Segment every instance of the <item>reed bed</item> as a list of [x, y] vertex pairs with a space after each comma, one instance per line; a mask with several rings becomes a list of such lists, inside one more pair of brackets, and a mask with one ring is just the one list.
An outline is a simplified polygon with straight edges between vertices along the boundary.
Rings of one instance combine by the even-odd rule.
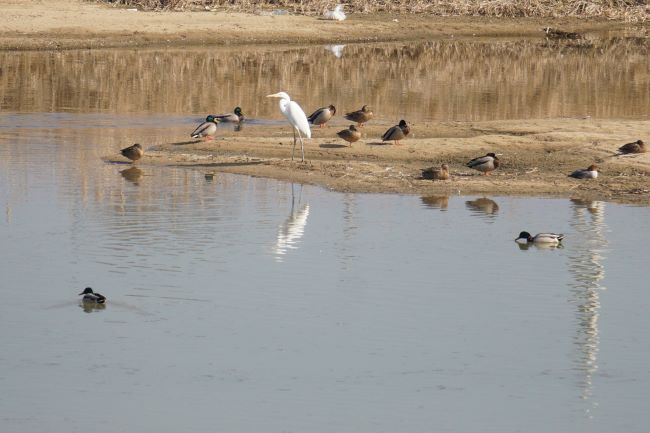
[[[646, 22], [650, 17], [650, 7], [645, 0], [380, 0], [376, 1], [366, 0], [348, 0], [343, 2], [347, 11], [355, 13], [409, 13], [430, 14], [442, 16], [536, 17], [567, 17], [600, 18], [623, 20], [630, 22]], [[265, 9], [283, 9], [293, 13], [308, 14], [320, 14], [327, 8], [331, 8], [338, 2], [334, 0], [98, 0], [104, 2], [149, 10], [187, 10], [224, 9], [247, 12], [258, 12]]]

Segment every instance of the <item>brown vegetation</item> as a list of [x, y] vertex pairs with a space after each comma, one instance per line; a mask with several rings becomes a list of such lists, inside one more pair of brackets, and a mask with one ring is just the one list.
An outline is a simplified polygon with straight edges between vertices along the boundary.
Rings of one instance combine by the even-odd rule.
[[[359, 13], [397, 12], [402, 13], [424, 13], [445, 16], [451, 15], [466, 16], [519, 17], [595, 17], [611, 19], [620, 19], [631, 22], [645, 22], [650, 16], [650, 7], [645, 0], [465, 0], [386, 0], [379, 1], [360, 0], [349, 0], [345, 2], [347, 11]], [[336, 0], [169, 0], [99, 0], [106, 2], [140, 8], [146, 10], [188, 10], [222, 8], [239, 11], [254, 12], [263, 9], [284, 9], [295, 13], [308, 14], [319, 14], [336, 4]]]
[[[100, 50], [45, 52], [0, 52], [0, 107], [43, 111], [65, 111], [73, 107], [82, 112], [201, 114], [230, 110], [240, 105], [251, 118], [279, 118], [276, 105], [262, 97], [267, 94], [286, 89], [307, 111], [333, 103], [341, 113], [358, 109], [361, 104], [369, 104], [375, 113], [375, 122], [391, 126], [402, 118], [416, 123], [414, 131], [417, 135], [421, 122], [462, 121], [580, 116], [599, 118], [643, 117], [650, 102], [649, 46], [641, 39], [615, 39], [572, 42], [539, 39], [519, 41], [437, 41], [415, 44], [347, 45], [340, 59], [322, 47], [280, 47], [260, 49], [222, 48], [199, 48], [179, 50]], [[337, 113], [331, 123], [347, 125]], [[319, 80], [312, 79], [316, 70]]]

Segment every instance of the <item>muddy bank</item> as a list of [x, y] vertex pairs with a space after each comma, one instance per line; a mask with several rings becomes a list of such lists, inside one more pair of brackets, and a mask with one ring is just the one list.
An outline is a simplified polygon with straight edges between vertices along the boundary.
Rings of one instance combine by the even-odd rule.
[[0, 24], [0, 49], [21, 50], [162, 46], [176, 46], [226, 44], [272, 44], [337, 43], [473, 37], [486, 36], [541, 36], [543, 27], [550, 26], [581, 32], [599, 32], [625, 27], [620, 21], [564, 19], [513, 19], [474, 17], [443, 17], [426, 15], [368, 14], [351, 14], [347, 21], [340, 23], [309, 16], [230, 13], [226, 12], [144, 12], [76, 0], [54, 0], [48, 1], [8, 0], [0, 3], [0, 12], [3, 18]]
[[[332, 190], [352, 192], [381, 192], [435, 195], [468, 194], [558, 196], [650, 204], [650, 153], [631, 156], [615, 156], [616, 149], [622, 144], [650, 135], [650, 121], [610, 121], [587, 118], [465, 123], [413, 124], [413, 135], [398, 146], [381, 142], [379, 138], [388, 125], [365, 125], [364, 138], [350, 147], [336, 136], [337, 128], [315, 129], [312, 139], [306, 142], [306, 163], [300, 163], [298, 147], [295, 160], [291, 162], [292, 139], [288, 127], [263, 127], [249, 127], [239, 132], [224, 129], [214, 142], [187, 141], [150, 145], [141, 164], [181, 165], [190, 166], [208, 173], [226, 172], [268, 177], [289, 181], [321, 185]], [[489, 152], [501, 153], [502, 166], [489, 177], [465, 167], [468, 160]], [[450, 166], [451, 179], [447, 181], [433, 181], [420, 179], [420, 169], [445, 162]], [[595, 180], [581, 181], [568, 178], [567, 174], [578, 168], [585, 168], [595, 162], [600, 168], [600, 177]], [[106, 155], [106, 161], [122, 161], [118, 155]], [[179, 138], [188, 132], [178, 130]]]

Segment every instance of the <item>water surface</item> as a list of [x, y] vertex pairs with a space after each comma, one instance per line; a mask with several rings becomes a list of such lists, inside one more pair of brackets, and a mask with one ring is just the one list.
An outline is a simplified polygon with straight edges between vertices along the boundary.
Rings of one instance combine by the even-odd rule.
[[284, 89], [308, 111], [332, 103], [343, 113], [370, 104], [378, 119], [391, 123], [403, 116], [413, 122], [432, 121], [466, 121], [582, 116], [617, 118], [645, 118], [650, 108], [650, 59], [647, 41], [642, 38], [591, 39], [577, 42], [553, 42], [540, 37], [527, 40], [447, 40], [418, 43], [302, 47], [206, 48], [144, 50], [89, 50], [50, 52], [0, 52], [0, 109], [12, 111], [175, 114], [204, 116], [208, 113], [229, 111], [240, 105], [249, 116], [259, 118], [279, 117], [276, 104], [270, 104], [265, 95]]
[[[208, 178], [201, 169], [104, 163], [100, 157], [115, 152], [128, 136], [163, 136], [169, 127], [188, 125], [203, 113], [240, 104], [258, 117], [277, 117], [276, 106], [258, 97], [282, 87], [301, 96], [308, 106], [335, 101], [346, 107], [365, 101], [381, 107], [384, 119], [404, 113], [422, 120], [458, 120], [589, 114], [624, 118], [642, 116], [649, 106], [645, 49], [627, 41], [595, 48], [547, 47], [540, 41], [505, 43], [437, 42], [416, 46], [344, 47], [340, 58], [323, 47], [252, 51], [193, 50], [2, 53], [0, 85], [0, 293], [0, 430], [17, 433], [48, 432], [337, 432], [645, 432], [650, 419], [650, 349], [645, 340], [650, 324], [644, 269], [650, 233], [641, 229], [650, 215], [648, 208], [576, 200], [494, 197], [365, 195], [334, 193], [317, 187], [218, 173]], [[521, 230], [565, 232], [564, 249], [518, 246], [513, 240]], [[88, 284], [110, 299], [103, 309], [80, 304], [77, 294]], [[573, 90], [576, 67], [585, 87]], [[366, 72], [358, 69], [360, 59], [369, 63]]]

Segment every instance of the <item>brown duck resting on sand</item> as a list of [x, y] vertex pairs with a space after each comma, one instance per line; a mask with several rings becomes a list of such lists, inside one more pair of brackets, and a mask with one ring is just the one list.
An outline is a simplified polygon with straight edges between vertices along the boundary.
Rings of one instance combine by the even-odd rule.
[[137, 143], [133, 145], [120, 150], [120, 153], [127, 158], [134, 162], [138, 160], [143, 156], [144, 152], [142, 146]]
[[353, 143], [357, 141], [361, 138], [361, 133], [354, 125], [350, 125], [348, 129], [340, 130], [342, 131], [337, 132], [337, 136], [351, 144], [349, 146]]
[[346, 119], [357, 123], [357, 126], [361, 127], [367, 122], [373, 118], [373, 113], [367, 105], [364, 105], [361, 109], [353, 112], [346, 113], [344, 117]]
[[472, 159], [466, 165], [467, 167], [472, 168], [481, 172], [485, 175], [488, 175], [499, 167], [499, 160], [495, 153], [489, 153], [484, 156]]
[[385, 132], [382, 137], [382, 141], [395, 141], [395, 145], [400, 145], [399, 141], [405, 138], [410, 132], [410, 128], [405, 120], [401, 119], [398, 125], [392, 127]]
[[619, 147], [618, 152], [620, 154], [635, 154], [642, 153], [646, 152], [645, 143], [641, 140], [637, 140], [637, 141], [623, 145], [623, 146]]
[[335, 115], [336, 109], [334, 105], [330, 105], [327, 107], [323, 107], [316, 110], [308, 117], [308, 122], [314, 125], [319, 125], [320, 128], [323, 128], [328, 121]]
[[439, 167], [433, 167], [427, 168], [422, 170], [422, 179], [439, 180], [445, 180], [449, 179], [449, 172], [447, 164], [443, 164]]

